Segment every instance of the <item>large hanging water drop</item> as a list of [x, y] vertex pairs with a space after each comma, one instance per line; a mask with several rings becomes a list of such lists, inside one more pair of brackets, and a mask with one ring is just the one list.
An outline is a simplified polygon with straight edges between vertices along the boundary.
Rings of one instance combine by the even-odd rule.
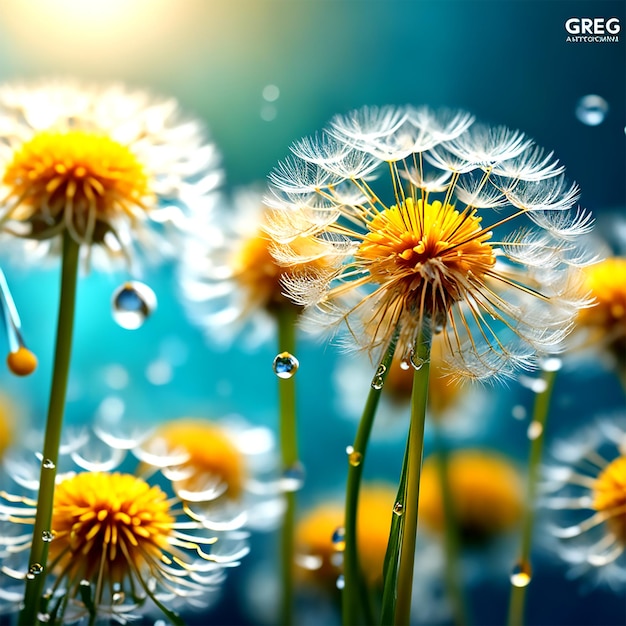
[[282, 352], [276, 356], [273, 362], [273, 371], [279, 378], [288, 379], [292, 377], [297, 371], [299, 367], [299, 362], [297, 358], [288, 352]]
[[140, 328], [157, 307], [157, 299], [153, 290], [145, 284], [137, 281], [128, 281], [116, 289], [112, 298], [112, 313], [114, 321], [123, 328], [130, 330], [134, 330]]
[[609, 106], [606, 100], [600, 96], [595, 94], [589, 94], [581, 98], [578, 102], [576, 108], [576, 116], [581, 123], [590, 126], [597, 126], [603, 122], [609, 110]]

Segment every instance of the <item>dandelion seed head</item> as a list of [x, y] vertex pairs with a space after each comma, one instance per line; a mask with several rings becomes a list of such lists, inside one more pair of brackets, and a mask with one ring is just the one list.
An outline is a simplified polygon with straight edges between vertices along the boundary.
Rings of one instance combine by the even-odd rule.
[[450, 375], [482, 380], [512, 376], [516, 370], [533, 367], [537, 351], [558, 352], [584, 299], [575, 289], [578, 267], [591, 262], [580, 239], [592, 222], [584, 210], [572, 210], [579, 193], [577, 185], [568, 183], [556, 160], [519, 131], [473, 124], [473, 118], [462, 112], [434, 112], [424, 109], [386, 107], [378, 109], [363, 109], [335, 118], [323, 133], [298, 143], [291, 156], [270, 176], [272, 205], [266, 230], [276, 242], [273, 254], [284, 266], [295, 266], [306, 257], [288, 246], [297, 238], [306, 238], [325, 248], [332, 263], [284, 282], [286, 295], [305, 307], [307, 329], [317, 324], [333, 332], [344, 323], [354, 346], [368, 351], [377, 361], [398, 330], [398, 349], [407, 354], [420, 339], [442, 332]]

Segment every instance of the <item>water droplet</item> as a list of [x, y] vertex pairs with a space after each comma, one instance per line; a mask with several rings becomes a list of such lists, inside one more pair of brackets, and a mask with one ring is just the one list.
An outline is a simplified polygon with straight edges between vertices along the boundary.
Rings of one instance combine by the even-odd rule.
[[153, 290], [145, 284], [137, 281], [128, 281], [116, 289], [112, 298], [112, 313], [114, 321], [123, 328], [130, 330], [134, 330], [140, 328], [156, 308], [157, 304], [156, 296]]
[[382, 389], [384, 385], [384, 381], [383, 377], [377, 375], [376, 374], [372, 380], [371, 385], [372, 389], [376, 390], [380, 390]]
[[515, 565], [511, 573], [510, 580], [512, 585], [516, 587], [526, 587], [531, 581], [531, 571], [530, 564], [526, 562], [520, 562]]
[[337, 589], [342, 590], [344, 589], [345, 585], [345, 579], [343, 575], [341, 575], [337, 578], [336, 583], [336, 585]]
[[425, 362], [422, 358], [417, 355], [414, 351], [411, 351], [410, 358], [410, 363], [413, 368], [417, 371], [419, 371], [423, 366]]
[[85, 579], [82, 579], [79, 584], [80, 584], [81, 587], [90, 587], [91, 585], [90, 581]]
[[348, 460], [350, 465], [354, 467], [358, 467], [361, 463], [363, 459], [363, 456], [361, 452], [354, 450], [352, 450], [352, 451], [348, 453]]
[[546, 357], [539, 360], [539, 364], [542, 370], [546, 372], [555, 372], [560, 370], [562, 366], [562, 360], [557, 357]]
[[34, 563], [29, 566], [28, 574], [32, 575], [33, 577], [39, 575], [43, 572], [43, 568], [44, 569], [42, 565], [38, 563]]
[[377, 376], [383, 376], [387, 370], [387, 367], [383, 364], [381, 363], [378, 367], [376, 373]]
[[282, 352], [276, 356], [273, 362], [273, 371], [279, 378], [288, 379], [292, 377], [297, 371], [299, 367], [299, 362], [297, 358], [288, 352]]
[[113, 604], [122, 604], [125, 600], [125, 594], [122, 592], [116, 592], [112, 594], [112, 600]]
[[54, 532], [48, 530], [44, 530], [42, 533], [42, 540], [47, 543], [52, 542], [54, 538]]
[[411, 366], [410, 361], [408, 357], [404, 357], [400, 362], [400, 368], [405, 371], [409, 370]]
[[525, 407], [521, 405], [515, 405], [512, 409], [512, 415], [515, 419], [520, 420], [521, 420], [525, 419], [527, 415], [527, 411]]
[[589, 94], [580, 99], [576, 107], [576, 116], [581, 123], [590, 126], [597, 126], [603, 122], [609, 110], [609, 106], [606, 100], [600, 96], [595, 94]]
[[302, 488], [305, 478], [305, 470], [301, 463], [297, 462], [294, 465], [284, 470], [280, 483], [282, 490], [286, 492], [295, 492]]
[[46, 613], [41, 613], [41, 612], [37, 614], [37, 619], [39, 622], [46, 623], [50, 621], [50, 614]]
[[55, 463], [50, 459], [44, 459], [42, 462], [42, 467], [45, 469], [55, 469]]
[[543, 432], [543, 427], [541, 423], [537, 421], [532, 421], [529, 425], [527, 431], [527, 435], [530, 440], [535, 440], [541, 436]]
[[344, 527], [339, 527], [333, 532], [332, 539], [333, 549], [337, 552], [343, 552], [345, 549], [345, 531]]
[[403, 504], [400, 502], [396, 502], [393, 507], [393, 513], [398, 516], [401, 516], [403, 513]]
[[344, 555], [343, 552], [337, 551], [333, 553], [332, 553], [330, 557], [330, 563], [335, 567], [339, 568], [343, 566], [344, 559]]

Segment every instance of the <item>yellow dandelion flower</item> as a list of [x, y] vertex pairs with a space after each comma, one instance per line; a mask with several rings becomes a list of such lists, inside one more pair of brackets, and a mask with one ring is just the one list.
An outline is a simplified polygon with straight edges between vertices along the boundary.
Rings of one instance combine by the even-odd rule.
[[610, 257], [591, 266], [584, 268], [584, 285], [594, 299], [594, 305], [579, 311], [576, 322], [578, 330], [587, 332], [588, 336], [584, 342], [590, 345], [599, 346], [607, 350], [621, 361], [625, 361], [626, 347], [626, 258], [620, 257]]
[[[50, 528], [43, 531], [43, 539], [49, 546], [47, 566], [25, 562], [33, 533], [18, 530], [21, 525], [33, 525], [38, 501], [21, 494], [0, 491], [0, 569], [4, 593], [0, 593], [0, 605], [6, 609], [22, 600], [14, 597], [11, 584], [39, 576], [46, 576], [47, 589], [42, 613], [55, 616], [59, 623], [69, 623], [88, 617], [107, 618], [125, 623], [157, 608], [173, 619], [175, 610], [206, 606], [224, 578], [224, 564], [233, 565], [249, 551], [241, 535], [231, 539], [228, 534], [208, 531], [206, 519], [190, 513], [182, 499], [174, 495], [170, 485], [163, 477], [155, 481], [138, 473], [114, 471], [124, 459], [124, 451], [111, 449], [103, 456], [102, 441], [94, 452], [95, 441], [83, 436], [67, 448], [78, 471], [58, 473], [54, 495]], [[36, 490], [38, 482], [27, 480], [28, 468], [14, 466], [11, 472], [22, 487], [29, 486]]]
[[175, 101], [154, 99], [142, 92], [128, 91], [117, 85], [101, 88], [49, 82], [36, 85], [6, 85], [0, 88], [0, 112], [6, 122], [0, 134], [5, 145], [0, 155], [0, 221], [7, 231], [38, 243], [43, 254], [56, 245], [57, 235], [67, 231], [76, 242], [87, 245], [98, 244], [111, 256], [131, 260], [135, 246], [149, 257], [175, 252], [175, 243], [167, 239], [175, 232], [187, 229], [188, 216], [195, 210], [207, 208], [220, 177], [214, 146], [205, 143], [203, 130], [198, 122], [180, 119]]
[[626, 580], [626, 433], [623, 418], [605, 419], [571, 437], [557, 442], [552, 449], [554, 460], [545, 470], [545, 490], [548, 494], [543, 503], [553, 514], [552, 534], [558, 538], [557, 553], [572, 566], [571, 572], [574, 576], [593, 574], [598, 582], [604, 582], [621, 591]]
[[[482, 450], [458, 450], [450, 453], [448, 467], [448, 477], [455, 516], [461, 540], [466, 544], [481, 543], [513, 529], [521, 519], [524, 506], [524, 488], [518, 472], [511, 463], [502, 456]], [[431, 531], [441, 534], [444, 530], [445, 518], [437, 457], [431, 456], [424, 461], [420, 483], [419, 506], [420, 520]]]
[[[271, 176], [271, 195], [266, 200], [273, 208], [267, 229], [277, 243], [274, 253], [280, 263], [290, 266], [304, 260], [293, 243], [306, 236], [325, 248], [332, 264], [303, 276], [284, 278], [288, 296], [309, 310], [309, 328], [334, 328], [345, 321], [353, 342], [380, 357], [398, 331], [398, 351], [407, 359], [419, 338], [441, 333], [450, 372], [479, 379], [510, 375], [517, 369], [533, 366], [536, 353], [562, 351], [562, 339], [569, 332], [577, 309], [587, 302], [580, 295], [576, 267], [588, 261], [579, 237], [589, 231], [592, 222], [585, 212], [571, 210], [578, 196], [578, 187], [566, 183], [560, 165], [519, 131], [477, 125], [467, 113], [433, 112], [422, 108], [363, 109], [333, 120], [320, 136], [305, 139], [292, 146], [293, 156], [279, 165]], [[377, 182], [384, 172], [388, 180]]]
[[[331, 587], [336, 585], [337, 578], [341, 574], [340, 561], [337, 557], [342, 548], [340, 535], [344, 517], [344, 509], [341, 503], [325, 503], [313, 509], [300, 520], [296, 528], [296, 548], [302, 576], [307, 580]], [[363, 486], [359, 503], [357, 542], [362, 568], [369, 585], [379, 585], [382, 581], [383, 567], [396, 491], [395, 487], [376, 483]]]

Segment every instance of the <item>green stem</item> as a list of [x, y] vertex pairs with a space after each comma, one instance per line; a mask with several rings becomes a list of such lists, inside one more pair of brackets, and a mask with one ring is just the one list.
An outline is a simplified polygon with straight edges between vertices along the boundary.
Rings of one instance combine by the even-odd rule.
[[398, 569], [396, 609], [394, 623], [398, 626], [408, 625], [410, 620], [411, 601], [418, 515], [419, 490], [423, 452], [425, 418], [427, 401], [430, 364], [430, 337], [426, 338], [419, 336], [416, 342], [413, 360], [422, 364], [414, 373], [411, 401], [411, 417], [408, 444], [406, 487], [406, 497], [404, 503], [404, 525], [400, 545], [400, 557]]
[[469, 624], [468, 613], [460, 579], [459, 564], [459, 548], [460, 544], [458, 524], [450, 482], [449, 465], [449, 453], [442, 434], [437, 424], [434, 429], [437, 468], [439, 476], [439, 482], [441, 490], [444, 518], [445, 579], [447, 591], [451, 601], [455, 623], [459, 626]]
[[373, 610], [367, 600], [370, 596], [359, 564], [358, 551], [358, 536], [357, 527], [358, 503], [363, 467], [368, 443], [384, 382], [391, 365], [397, 342], [397, 332], [392, 339], [375, 374], [358, 427], [349, 459], [346, 493], [344, 527], [345, 545], [343, 559], [344, 585], [342, 600], [342, 621], [345, 626], [355, 626], [361, 622], [360, 607], [364, 609], [366, 624], [374, 624]]
[[[287, 506], [281, 530], [280, 544], [281, 590], [280, 623], [287, 626], [293, 623], [293, 593], [294, 529], [295, 523], [296, 495], [295, 491], [289, 491], [285, 494]], [[296, 411], [295, 380], [291, 378], [279, 379], [278, 386], [279, 416], [279, 435], [281, 459], [283, 472], [296, 471], [299, 463], [298, 455]], [[280, 352], [287, 352], [294, 356], [296, 345], [296, 330], [297, 308], [290, 306], [285, 306], [280, 308], [277, 315], [278, 325], [278, 348]]]
[[512, 578], [518, 584], [512, 583], [507, 626], [522, 626], [524, 619], [524, 610], [527, 584], [530, 582], [531, 574], [530, 559], [534, 522], [536, 492], [537, 490], [547, 416], [556, 377], [556, 371], [544, 371], [542, 379], [547, 383], [545, 390], [537, 394], [535, 399], [531, 424], [531, 428], [536, 429], [538, 435], [532, 439], [529, 456], [528, 469], [526, 508], [522, 525], [522, 536], [519, 557], [516, 567], [517, 575]]
[[43, 540], [43, 533], [51, 530], [54, 492], [63, 419], [71, 353], [79, 254], [80, 245], [65, 231], [63, 245], [60, 294], [54, 364], [43, 450], [43, 456], [36, 514], [29, 566], [38, 565], [43, 566], [41, 572], [33, 577], [27, 577], [23, 611], [19, 615], [18, 626], [31, 626], [36, 623], [47, 571], [46, 569], [49, 544]]

